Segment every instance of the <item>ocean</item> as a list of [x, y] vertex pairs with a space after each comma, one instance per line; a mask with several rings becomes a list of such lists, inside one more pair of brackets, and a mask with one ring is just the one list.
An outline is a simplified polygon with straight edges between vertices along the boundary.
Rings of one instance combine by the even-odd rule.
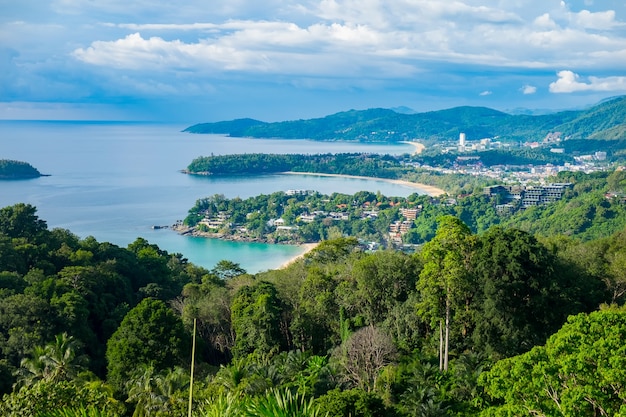
[[0, 208], [21, 202], [37, 206], [39, 217], [47, 222], [49, 228], [65, 228], [82, 238], [89, 236], [124, 247], [140, 236], [171, 253], [180, 253], [193, 263], [210, 269], [223, 258], [238, 263], [250, 273], [276, 268], [301, 253], [304, 249], [297, 246], [234, 242], [178, 235], [170, 229], [153, 229], [152, 226], [168, 226], [184, 218], [197, 199], [221, 193], [228, 198], [247, 197], [292, 189], [316, 190], [325, 193], [339, 192], [353, 194], [361, 189], [393, 196], [407, 196], [417, 190], [405, 186], [374, 180], [309, 176], [275, 175], [218, 178], [191, 176], [180, 173], [194, 158], [201, 156], [246, 153], [328, 153], [363, 152], [397, 154], [414, 152], [409, 144], [376, 144], [235, 138], [219, 135], [196, 135], [181, 132], [186, 126], [154, 123], [38, 121], [0, 121], [0, 159], [10, 159], [28, 162], [47, 176], [28, 180], [0, 181]]

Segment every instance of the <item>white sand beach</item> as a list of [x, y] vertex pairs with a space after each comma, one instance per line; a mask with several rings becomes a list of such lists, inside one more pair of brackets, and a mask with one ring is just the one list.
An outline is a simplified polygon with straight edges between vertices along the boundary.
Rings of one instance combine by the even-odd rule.
[[436, 187], [424, 184], [416, 183], [404, 180], [390, 179], [372, 177], [360, 176], [337, 174], [330, 174], [307, 172], [298, 172], [288, 171], [281, 174], [294, 175], [305, 175], [329, 177], [351, 178], [358, 179], [382, 181], [390, 183], [402, 185], [417, 189], [428, 195], [437, 196], [445, 194], [445, 191]]
[[313, 243], [306, 243], [299, 246], [304, 247], [304, 251], [298, 255], [290, 259], [278, 267], [277, 269], [281, 269], [285, 268], [298, 260], [303, 258], [306, 254], [314, 249], [318, 246], [320, 242], [317, 242]]
[[401, 141], [401, 143], [409, 144], [415, 148], [414, 155], [417, 155], [421, 153], [425, 149], [425, 145], [421, 143], [412, 141]]

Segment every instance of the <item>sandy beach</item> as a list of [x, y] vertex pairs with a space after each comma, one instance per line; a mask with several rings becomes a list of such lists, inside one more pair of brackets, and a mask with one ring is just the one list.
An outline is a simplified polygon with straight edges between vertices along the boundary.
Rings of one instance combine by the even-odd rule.
[[290, 259], [281, 265], [277, 268], [275, 269], [281, 269], [285, 268], [298, 260], [303, 258], [306, 254], [314, 249], [318, 246], [320, 242], [317, 242], [313, 243], [306, 243], [299, 246], [304, 247], [304, 251], [300, 254], [295, 257]]
[[[389, 179], [372, 177], [336, 174], [313, 173], [309, 172], [297, 172], [289, 171], [282, 174], [299, 175], [310, 175], [332, 177], [338, 177], [359, 179], [383, 181], [385, 182], [402, 185], [417, 189], [431, 196], [437, 196], [445, 194], [446, 192], [440, 188], [424, 184], [411, 182], [405, 180]], [[402, 142], [410, 145], [415, 148], [414, 154], [419, 154], [426, 148], [422, 143], [411, 141], [402, 141]]]
[[349, 178], [380, 181], [407, 186], [418, 190], [428, 195], [437, 196], [445, 194], [445, 191], [436, 187], [424, 184], [416, 183], [404, 180], [390, 179], [372, 177], [360, 176], [337, 174], [330, 174], [306, 172], [298, 172], [289, 171], [281, 173], [288, 175], [307, 175], [329, 177], [334, 177]]
[[422, 143], [410, 141], [402, 141], [401, 143], [409, 144], [415, 148], [414, 155], [420, 154], [425, 149], [425, 145], [422, 144]]

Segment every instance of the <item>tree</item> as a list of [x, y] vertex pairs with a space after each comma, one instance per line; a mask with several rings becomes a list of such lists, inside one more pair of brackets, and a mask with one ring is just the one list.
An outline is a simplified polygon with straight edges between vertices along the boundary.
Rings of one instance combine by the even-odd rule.
[[424, 264], [417, 285], [421, 298], [418, 304], [418, 313], [431, 322], [431, 328], [440, 328], [440, 369], [447, 370], [448, 366], [450, 332], [453, 315], [457, 320], [462, 337], [468, 335], [472, 323], [470, 307], [475, 289], [474, 279], [471, 273], [471, 256], [475, 241], [468, 227], [457, 218], [452, 216], [444, 216], [438, 219], [439, 224], [435, 237], [423, 247], [421, 254]]
[[337, 341], [338, 329], [336, 325], [339, 311], [335, 294], [336, 282], [318, 266], [311, 266], [306, 271], [306, 276], [299, 287], [298, 296], [294, 303], [293, 319], [291, 320], [290, 329], [293, 336], [293, 342], [296, 348], [310, 350], [316, 353], [325, 353]]
[[0, 414], [4, 417], [25, 417], [55, 415], [54, 413], [67, 409], [94, 408], [100, 410], [108, 417], [115, 417], [124, 415], [125, 409], [124, 404], [114, 398], [111, 389], [100, 381], [95, 381], [88, 383], [78, 383], [74, 381], [67, 381], [55, 382], [42, 380], [29, 387], [23, 387], [9, 395], [5, 395], [0, 402]]
[[28, 386], [38, 381], [43, 381], [55, 383], [63, 381], [71, 381], [77, 378], [80, 372], [85, 371], [81, 357], [77, 356], [78, 342], [72, 337], [64, 333], [56, 336], [54, 342], [49, 344], [44, 347], [35, 347], [30, 358], [24, 358], [18, 371], [19, 378], [18, 383], [19, 386]]
[[271, 389], [263, 396], [253, 397], [242, 416], [267, 417], [289, 417], [293, 416], [306, 417], [316, 417], [324, 415], [319, 412], [319, 405], [315, 404], [312, 399], [298, 393], [294, 394], [288, 390]]
[[319, 397], [314, 402], [319, 405], [320, 415], [330, 417], [373, 417], [384, 416], [393, 417], [395, 414], [393, 410], [385, 406], [382, 400], [373, 393], [366, 392], [359, 389], [355, 389], [345, 390], [335, 389]]
[[340, 238], [322, 241], [316, 248], [304, 255], [304, 258], [309, 261], [315, 261], [321, 263], [325, 263], [336, 262], [341, 259], [346, 257], [355, 250], [358, 244], [357, 238], [352, 237]]
[[181, 416], [186, 409], [189, 384], [189, 374], [183, 369], [179, 367], [159, 372], [156, 372], [154, 366], [150, 365], [143, 365], [137, 369], [137, 371], [126, 384], [126, 389], [128, 392], [128, 402], [135, 405], [133, 417], [156, 416]]
[[152, 364], [157, 371], [179, 365], [184, 365], [190, 354], [190, 336], [185, 330], [182, 322], [163, 301], [151, 299], [144, 299], [125, 316], [121, 324], [108, 341], [106, 355], [108, 363], [108, 381], [118, 389], [122, 389], [125, 382], [137, 367], [143, 364]]
[[528, 350], [537, 343], [543, 343], [550, 334], [562, 324], [560, 312], [558, 277], [554, 273], [554, 267], [557, 261], [532, 235], [519, 230], [494, 227], [479, 238], [480, 244], [474, 257], [474, 269], [482, 288], [480, 314], [474, 337], [478, 344], [503, 357], [521, 353]]
[[529, 352], [497, 362], [491, 370], [481, 375], [480, 380], [487, 393], [495, 399], [497, 404], [482, 413], [483, 416], [528, 415], [565, 416], [617, 416], [626, 413], [626, 317], [625, 308], [608, 307], [589, 314], [582, 313], [569, 318], [567, 323], [556, 333], [549, 338], [545, 346], [536, 346]]
[[356, 287], [354, 294], [357, 298], [355, 305], [360, 313], [364, 316], [368, 324], [376, 324], [382, 322], [396, 305], [407, 300], [409, 293], [414, 290], [421, 267], [418, 258], [408, 256], [398, 251], [380, 251], [364, 257], [355, 262], [352, 273], [356, 282]]
[[350, 336], [350, 337], [338, 350], [345, 379], [350, 385], [355, 386], [368, 392], [373, 391], [380, 372], [386, 366], [395, 358], [396, 351], [391, 338], [378, 328], [371, 325], [360, 329]]
[[241, 275], [246, 274], [246, 269], [241, 268], [240, 264], [227, 260], [220, 260], [216, 265], [210, 272], [221, 279], [226, 280], [231, 279], [237, 276]]
[[27, 294], [16, 294], [0, 299], [0, 347], [4, 356], [12, 364], [17, 366], [22, 358], [27, 356], [35, 346], [42, 346], [58, 332], [58, 326], [55, 313], [47, 301], [35, 295]]
[[261, 354], [276, 353], [287, 344], [281, 336], [281, 315], [283, 311], [283, 305], [273, 284], [266, 282], [261, 282], [253, 286], [245, 286], [239, 289], [232, 302], [231, 310], [232, 324], [235, 335], [235, 345], [233, 349], [233, 356], [240, 357], [255, 352]]
[[37, 208], [29, 204], [19, 203], [12, 206], [8, 206], [0, 209], [0, 234], [4, 234], [12, 238], [25, 238], [30, 241], [38, 237], [45, 231], [47, 231], [47, 225], [45, 221], [39, 219], [36, 214]]

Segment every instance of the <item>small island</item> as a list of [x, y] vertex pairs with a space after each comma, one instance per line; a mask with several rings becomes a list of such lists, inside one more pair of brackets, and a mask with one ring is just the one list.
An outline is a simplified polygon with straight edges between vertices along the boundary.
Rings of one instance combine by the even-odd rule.
[[4, 159], [0, 159], [0, 180], [29, 179], [33, 178], [37, 178], [43, 176], [38, 170], [28, 163], [20, 161], [10, 160]]

